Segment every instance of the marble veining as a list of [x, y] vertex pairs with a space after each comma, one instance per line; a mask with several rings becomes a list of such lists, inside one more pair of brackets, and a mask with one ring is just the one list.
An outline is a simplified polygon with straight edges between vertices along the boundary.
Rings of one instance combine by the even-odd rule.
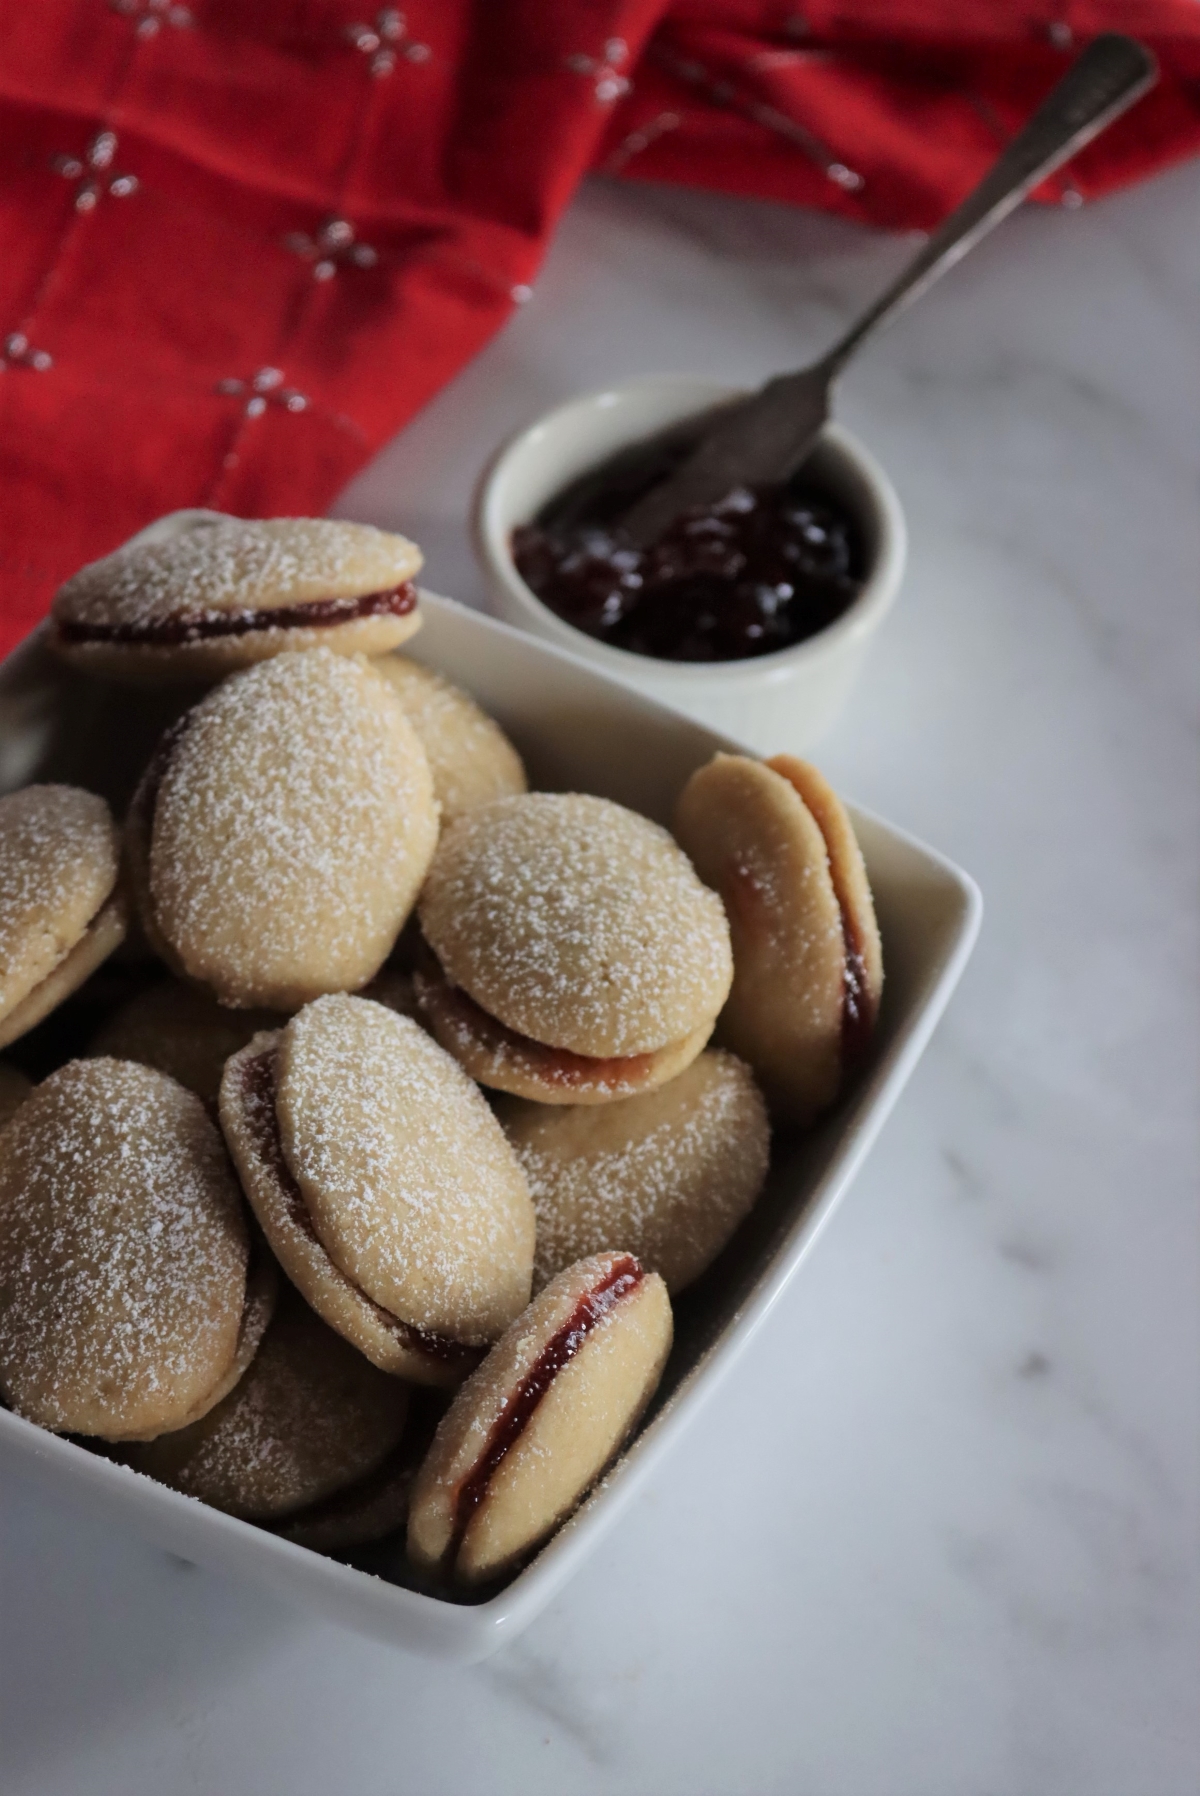
[[[1200, 1689], [1196, 971], [1200, 351], [1195, 331], [1200, 165], [1092, 208], [1021, 213], [865, 353], [843, 381], [838, 409], [892, 470], [910, 518], [909, 579], [846, 715], [817, 757], [843, 789], [957, 857], [980, 879], [988, 908], [977, 956], [902, 1103], [803, 1274], [640, 1503], [530, 1631], [487, 1666], [454, 1672], [377, 1648], [10, 1486], [4, 1490], [4, 1675], [0, 1682], [6, 1796], [162, 1792], [548, 1792], [763, 1796], [1194, 1796], [1200, 1782]], [[569, 215], [529, 306], [342, 497], [341, 514], [405, 529], [426, 547], [429, 584], [474, 602], [482, 595], [462, 523], [477, 471], [494, 443], [558, 398], [645, 370], [701, 368], [749, 381], [812, 356], [904, 259], [908, 245], [812, 215], [671, 190], [593, 183]]]

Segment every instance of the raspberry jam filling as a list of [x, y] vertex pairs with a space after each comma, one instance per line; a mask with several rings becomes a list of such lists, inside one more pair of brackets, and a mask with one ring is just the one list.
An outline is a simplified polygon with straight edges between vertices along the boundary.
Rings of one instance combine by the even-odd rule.
[[649, 1071], [656, 1057], [651, 1053], [609, 1058], [593, 1057], [546, 1045], [509, 1028], [482, 1008], [463, 990], [450, 984], [436, 963], [416, 975], [418, 998], [424, 1010], [451, 1033], [464, 1052], [473, 1049], [486, 1053], [498, 1064], [519, 1065], [542, 1084], [565, 1090], [636, 1087]]
[[[875, 1023], [875, 1011], [868, 985], [864, 948], [855, 915], [833, 872], [833, 858], [825, 844], [838, 905], [843, 943], [843, 988], [840, 1033], [840, 1059], [844, 1071], [861, 1061], [870, 1043]], [[722, 898], [731, 912], [736, 912], [743, 928], [749, 931], [766, 928], [770, 895], [766, 883], [748, 866], [730, 862], [722, 878]]]
[[843, 1001], [841, 1028], [841, 1054], [843, 1067], [849, 1068], [857, 1064], [865, 1055], [873, 1033], [875, 1014], [867, 982], [865, 958], [856, 922], [848, 906], [842, 902], [840, 906], [845, 955]]
[[[284, 1156], [277, 1120], [275, 1054], [271, 1048], [242, 1064], [242, 1089], [245, 1119], [253, 1132], [255, 1151], [275, 1178], [288, 1203], [290, 1218], [324, 1252], [301, 1192]], [[366, 1294], [326, 1256], [330, 1270], [375, 1312], [376, 1316], [402, 1347], [469, 1372], [483, 1357], [483, 1350], [461, 1343], [396, 1318]]]
[[395, 588], [356, 597], [322, 599], [286, 606], [228, 611], [200, 610], [143, 622], [109, 624], [59, 619], [55, 627], [59, 641], [70, 644], [98, 643], [137, 646], [168, 647], [274, 629], [331, 627], [370, 617], [408, 615], [417, 605], [417, 591], [410, 581]]
[[582, 1295], [568, 1318], [549, 1339], [504, 1404], [491, 1429], [482, 1452], [458, 1488], [455, 1504], [453, 1529], [441, 1563], [451, 1566], [459, 1554], [468, 1528], [503, 1460], [518, 1442], [556, 1375], [576, 1354], [593, 1331], [608, 1316], [616, 1305], [639, 1287], [645, 1276], [642, 1266], [632, 1255], [618, 1257], [600, 1282]]

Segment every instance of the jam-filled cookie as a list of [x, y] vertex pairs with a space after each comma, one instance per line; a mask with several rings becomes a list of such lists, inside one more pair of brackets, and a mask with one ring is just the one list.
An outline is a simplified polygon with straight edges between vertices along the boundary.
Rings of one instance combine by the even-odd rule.
[[566, 1518], [616, 1454], [640, 1418], [659, 1383], [672, 1341], [672, 1308], [662, 1279], [644, 1271], [631, 1254], [611, 1252], [588, 1258], [559, 1274], [511, 1327], [456, 1396], [419, 1471], [412, 1494], [408, 1532], [408, 1556], [421, 1568], [464, 1584], [480, 1583], [514, 1568]]
[[507, 1140], [482, 1096], [451, 1058], [411, 1020], [367, 999], [333, 995], [306, 1007], [280, 1032], [259, 1036], [227, 1064], [219, 1098], [222, 1126], [251, 1205], [287, 1275], [319, 1314], [380, 1368], [426, 1384], [457, 1385], [528, 1301], [532, 1278], [534, 1216], [525, 1178]]
[[146, 682], [212, 679], [285, 650], [322, 646], [341, 654], [381, 654], [407, 640], [420, 625], [415, 578], [423, 560], [418, 549], [403, 537], [366, 525], [323, 519], [289, 518], [254, 520], [208, 516], [172, 535], [137, 539], [73, 575], [56, 594], [51, 611], [51, 642], [58, 652], [74, 664], [104, 676]]
[[730, 1053], [708, 1050], [671, 1082], [652, 1092], [599, 1107], [549, 1107], [513, 1098], [501, 1100], [499, 1116], [526, 1174], [536, 1212], [535, 1287], [614, 1240], [622, 1241], [647, 1270], [660, 1273], [673, 1297], [707, 1268], [753, 1205], [765, 1181], [769, 1154], [769, 1128], [765, 1104], [747, 1067]]
[[883, 980], [881, 943], [862, 857], [845, 809], [815, 767], [785, 755], [766, 763], [721, 753], [692, 776], [678, 800], [675, 833], [704, 879], [722, 895], [733, 938], [735, 977], [719, 1026], [719, 1039], [750, 1063], [778, 1119], [803, 1127], [836, 1099], [846, 1074], [863, 1055], [876, 1021]]
[[438, 822], [428, 761], [392, 690], [365, 662], [318, 650], [277, 656], [222, 683], [165, 735], [141, 783], [127, 822], [127, 847], [133, 887], [146, 936], [176, 972], [208, 986], [224, 1005], [291, 1011], [322, 993], [360, 988], [379, 970], [415, 900], [437, 840]]
[[432, 954], [417, 970], [418, 997], [435, 1036], [480, 1083], [545, 1103], [598, 1104], [646, 1091], [677, 1075], [703, 1049], [730, 987], [732, 968], [729, 932], [721, 906], [666, 831], [616, 803], [590, 795], [538, 793], [502, 799], [468, 813], [443, 834], [418, 905], [421, 925]]
[[528, 784], [521, 758], [503, 731], [466, 693], [434, 671], [403, 655], [383, 656], [374, 665], [394, 688], [425, 750], [430, 764], [443, 830], [468, 810], [497, 798], [526, 792]]
[[89, 1045], [88, 1053], [133, 1061], [166, 1073], [211, 1105], [216, 1102], [225, 1062], [262, 1030], [277, 1027], [283, 1019], [271, 1011], [233, 1010], [219, 1004], [206, 991], [168, 978], [136, 992], [107, 1019]]
[[403, 1435], [409, 1399], [407, 1386], [379, 1371], [329, 1328], [288, 1289], [253, 1361], [231, 1391], [199, 1421], [123, 1452], [121, 1457], [136, 1469], [228, 1513], [251, 1520], [270, 1521], [296, 1516], [359, 1483], [387, 1461]]
[[119, 858], [117, 833], [106, 803], [96, 795], [68, 785], [33, 785], [0, 799], [0, 1048], [28, 1032], [82, 984], [121, 942], [126, 928], [126, 908], [118, 883]]
[[32, 1083], [21, 1070], [6, 1062], [0, 1061], [0, 1130], [10, 1121], [33, 1088]]
[[264, 1321], [261, 1287], [248, 1285], [249, 1235], [240, 1193], [220, 1135], [199, 1099], [163, 1074], [122, 1061], [98, 1059], [72, 1062], [51, 1075], [27, 1098], [6, 1130], [0, 1165], [0, 1386], [13, 1409], [48, 1428], [122, 1440], [165, 1432], [196, 1418], [224, 1395]]

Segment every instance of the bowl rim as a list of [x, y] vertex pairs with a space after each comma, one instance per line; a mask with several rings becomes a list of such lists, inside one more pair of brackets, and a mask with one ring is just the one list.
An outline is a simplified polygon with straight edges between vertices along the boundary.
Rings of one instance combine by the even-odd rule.
[[818, 446], [830, 449], [858, 476], [872, 500], [877, 541], [874, 561], [857, 596], [838, 618], [801, 642], [762, 655], [721, 662], [679, 662], [641, 654], [596, 639], [559, 616], [536, 595], [519, 574], [510, 550], [510, 527], [503, 503], [503, 485], [513, 466], [547, 436], [594, 411], [611, 410], [625, 395], [674, 390], [700, 395], [700, 404], [753, 389], [691, 373], [642, 374], [570, 397], [515, 430], [498, 445], [479, 476], [470, 504], [470, 533], [475, 553], [486, 575], [502, 584], [513, 602], [532, 619], [539, 633], [625, 678], [651, 676], [668, 684], [709, 686], [746, 682], [773, 683], [800, 668], [815, 666], [848, 641], [874, 633], [893, 604], [903, 575], [907, 552], [907, 526], [899, 497], [883, 465], [856, 435], [832, 420], [822, 428]]

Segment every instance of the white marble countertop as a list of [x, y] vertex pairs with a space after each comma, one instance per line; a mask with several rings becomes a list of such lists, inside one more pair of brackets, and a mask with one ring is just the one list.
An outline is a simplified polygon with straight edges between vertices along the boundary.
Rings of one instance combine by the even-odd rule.
[[[872, 348], [845, 379], [840, 411], [892, 470], [911, 521], [908, 581], [846, 716], [817, 757], [845, 791], [958, 858], [982, 884], [988, 912], [974, 962], [912, 1085], [811, 1261], [693, 1431], [620, 1527], [530, 1632], [481, 1668], [446, 1670], [361, 1640], [4, 1485], [0, 1732], [4, 1796], [406, 1796], [616, 1792], [722, 1796], [1193, 1796], [1200, 1784], [1198, 1236], [1195, 1174], [1197, 769], [1200, 165], [1082, 212], [1020, 214]], [[405, 528], [427, 547], [431, 586], [473, 600], [481, 593], [462, 526], [465, 502], [486, 450], [558, 397], [634, 372], [673, 367], [754, 379], [815, 352], [904, 255], [903, 244], [819, 217], [703, 195], [595, 184], [568, 217], [531, 304], [344, 497], [344, 513]]]

